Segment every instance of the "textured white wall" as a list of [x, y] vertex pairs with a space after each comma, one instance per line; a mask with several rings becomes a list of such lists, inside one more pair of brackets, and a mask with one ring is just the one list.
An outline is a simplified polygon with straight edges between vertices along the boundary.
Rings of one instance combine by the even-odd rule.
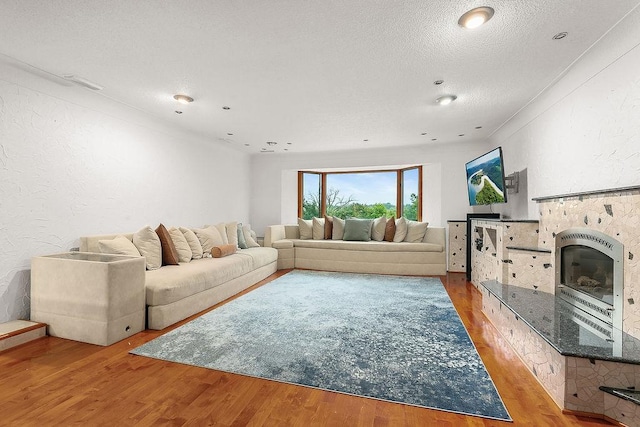
[[[59, 98], [12, 82], [0, 80], [0, 322], [29, 317], [30, 258], [34, 256], [60, 252], [78, 246], [78, 239], [81, 235], [135, 231], [147, 224], [155, 227], [161, 222], [167, 225], [201, 226], [206, 223], [230, 220], [247, 221], [249, 214], [249, 156], [180, 131], [167, 132], [159, 122], [156, 126], [141, 114], [121, 106], [107, 105], [107, 114]], [[114, 116], [112, 111], [118, 111], [126, 120]]]
[[640, 8], [629, 15], [595, 45], [555, 84], [524, 109], [491, 138], [491, 144], [503, 146], [506, 165], [514, 170], [526, 169], [528, 185], [501, 210], [514, 217], [538, 218], [537, 206], [530, 198], [570, 193], [640, 185]]
[[379, 149], [339, 152], [288, 154], [257, 154], [252, 157], [252, 181], [251, 220], [258, 233], [262, 233], [267, 225], [297, 222], [297, 171], [330, 168], [344, 168], [383, 167], [391, 165], [404, 165], [423, 164], [423, 207], [424, 219], [435, 226], [445, 226], [448, 219], [465, 219], [467, 212], [473, 211], [469, 206], [466, 186], [465, 163], [488, 150], [490, 145], [482, 140], [452, 145], [426, 145], [422, 147], [409, 147], [394, 149]]

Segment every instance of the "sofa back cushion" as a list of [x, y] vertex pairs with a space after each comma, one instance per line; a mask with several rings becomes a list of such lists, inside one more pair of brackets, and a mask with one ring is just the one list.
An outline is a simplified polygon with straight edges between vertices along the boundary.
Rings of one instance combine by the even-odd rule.
[[160, 268], [162, 265], [162, 251], [160, 239], [155, 231], [150, 226], [146, 226], [133, 234], [133, 242], [140, 253], [146, 260], [146, 266], [147, 270], [154, 270]]
[[183, 234], [192, 251], [192, 259], [199, 259], [203, 258], [203, 253], [202, 246], [199, 241], [197, 237], [193, 231], [189, 229], [184, 227], [180, 227], [179, 229]]
[[168, 230], [177, 252], [179, 262], [186, 263], [191, 261], [193, 253], [186, 239], [183, 234], [179, 229], [175, 227], [168, 228]]
[[334, 216], [333, 221], [332, 240], [343, 240], [344, 234], [345, 220]]
[[300, 235], [300, 239], [305, 240], [312, 239], [313, 237], [313, 225], [312, 220], [307, 220], [300, 218], [298, 218], [298, 223]]
[[371, 241], [371, 232], [373, 220], [367, 219], [346, 219], [345, 223], [343, 240], [350, 241]]
[[179, 257], [176, 248], [168, 231], [165, 226], [161, 222], [155, 231], [159, 238], [161, 243], [162, 261], [162, 265], [179, 265]]

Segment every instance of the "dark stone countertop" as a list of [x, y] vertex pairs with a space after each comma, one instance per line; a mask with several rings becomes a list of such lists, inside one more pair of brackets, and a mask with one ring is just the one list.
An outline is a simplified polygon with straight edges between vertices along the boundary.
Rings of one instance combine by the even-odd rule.
[[640, 405], [640, 392], [634, 389], [614, 388], [615, 387], [600, 386], [599, 389], [610, 394], [625, 400], [627, 400], [639, 405]]
[[[495, 281], [488, 281], [481, 284], [514, 313], [534, 330], [548, 343], [562, 355], [567, 356], [640, 364], [640, 340], [633, 337], [621, 331], [610, 328], [589, 315], [574, 307], [552, 294], [518, 286], [508, 285]], [[593, 322], [580, 322], [576, 317], [587, 319], [592, 318]]]

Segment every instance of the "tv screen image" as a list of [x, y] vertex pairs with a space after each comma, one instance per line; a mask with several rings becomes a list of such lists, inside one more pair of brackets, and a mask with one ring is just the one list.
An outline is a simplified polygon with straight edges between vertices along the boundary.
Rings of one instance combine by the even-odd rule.
[[507, 199], [502, 151], [501, 146], [467, 163], [466, 164], [467, 185], [470, 205], [488, 205], [498, 203], [506, 203]]

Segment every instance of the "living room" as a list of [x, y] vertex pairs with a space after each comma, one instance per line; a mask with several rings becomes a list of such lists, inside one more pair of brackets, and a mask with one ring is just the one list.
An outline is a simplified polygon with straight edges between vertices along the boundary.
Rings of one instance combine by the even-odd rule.
[[[456, 65], [429, 68], [421, 88], [387, 87], [370, 88], [372, 92], [401, 92], [417, 102], [401, 111], [424, 116], [429, 126], [402, 131], [402, 138], [388, 134], [386, 121], [355, 114], [350, 119], [365, 122], [375, 130], [367, 134], [334, 126], [327, 101], [309, 88], [312, 78], [296, 81], [297, 105], [285, 109], [270, 108], [269, 80], [310, 69], [282, 53], [263, 62], [259, 53], [234, 62], [234, 51], [243, 52], [257, 39], [245, 40], [235, 24], [255, 25], [261, 13], [278, 18], [273, 26], [278, 29], [295, 16], [264, 11], [265, 6], [230, 11], [218, 24], [231, 34], [219, 43], [241, 41], [224, 59], [237, 66], [224, 71], [224, 61], [205, 59], [214, 80], [221, 95], [207, 93], [190, 80], [188, 56], [166, 60], [178, 64], [175, 79], [161, 84], [133, 66], [146, 50], [152, 50], [148, 58], [165, 58], [161, 43], [177, 38], [189, 44], [188, 23], [170, 26], [176, 16], [194, 19], [208, 9], [200, 3], [187, 13], [161, 14], [154, 30], [133, 44], [117, 31], [138, 25], [134, 15], [112, 29], [102, 27], [113, 6], [105, 3], [92, 11], [67, 5], [26, 2], [4, 3], [0, 29], [0, 163], [2, 167], [1, 202], [0, 323], [29, 318], [30, 265], [32, 257], [66, 251], [79, 246], [79, 236], [136, 231], [145, 224], [200, 225], [232, 219], [250, 224], [261, 235], [269, 225], [296, 223], [298, 206], [297, 177], [298, 170], [364, 169], [423, 164], [423, 220], [443, 228], [450, 219], [463, 219], [468, 212], [488, 212], [487, 208], [469, 208], [463, 164], [497, 146], [502, 146], [506, 173], [521, 172], [520, 190], [504, 205], [493, 206], [493, 211], [514, 219], [539, 219], [538, 205], [532, 198], [640, 185], [640, 157], [636, 140], [640, 134], [640, 82], [637, 71], [640, 61], [640, 11], [636, 1], [617, 1], [614, 14], [596, 2], [572, 2], [570, 7], [592, 9], [579, 15], [601, 21], [598, 33], [577, 23], [570, 13], [554, 17], [541, 11], [536, 23], [553, 21], [554, 34], [537, 33], [540, 45], [519, 47], [522, 51], [573, 47], [565, 62], [550, 64], [549, 73], [535, 82], [542, 85], [524, 94], [506, 85], [501, 93], [484, 94], [492, 101], [483, 105], [471, 84], [459, 86], [443, 71], [454, 71]], [[300, 32], [294, 38], [273, 29], [258, 48], [267, 50], [269, 43], [280, 43], [299, 54], [306, 48]], [[317, 122], [305, 120], [293, 134], [254, 119], [262, 114], [276, 122], [300, 120], [296, 108], [318, 116]], [[449, 88], [464, 87], [469, 93], [457, 92], [458, 99], [448, 106], [435, 105], [435, 95], [440, 93], [433, 81], [441, 78]], [[515, 16], [523, 3], [490, 2], [495, 11], [494, 23], [504, 24], [504, 16]], [[487, 115], [487, 122], [477, 123], [465, 108], [465, 97], [488, 111], [501, 108], [500, 115]], [[106, 87], [96, 92], [62, 77], [71, 73]], [[447, 8], [456, 31], [459, 13], [483, 4], [470, 3]], [[180, 107], [171, 97], [183, 91], [194, 97], [193, 103]], [[340, 8], [356, 23], [365, 5]], [[462, 122], [435, 136], [438, 121], [447, 123], [457, 118]], [[152, 100], [150, 112], [132, 102], [138, 97]], [[109, 72], [128, 77], [117, 90]], [[82, 63], [99, 65], [102, 71], [90, 75]], [[490, 64], [498, 75], [508, 57]], [[311, 74], [321, 83], [330, 66]], [[191, 124], [211, 121], [208, 129], [193, 130]], [[470, 32], [450, 42], [457, 49]], [[57, 40], [65, 26], [71, 29], [66, 40]], [[93, 26], [102, 37], [90, 38], [86, 32]], [[569, 33], [565, 39], [551, 40], [561, 30]], [[328, 79], [327, 96], [338, 95]], [[55, 55], [65, 53], [65, 62], [55, 62]], [[502, 49], [498, 39], [485, 42]], [[316, 27], [331, 21], [325, 14]], [[232, 89], [224, 88], [226, 80], [235, 82]], [[231, 91], [244, 85], [246, 94]], [[368, 41], [378, 44], [375, 31]], [[372, 17], [359, 25], [377, 23]], [[145, 6], [133, 9], [140, 17]], [[320, 136], [308, 139], [302, 131], [306, 132]], [[333, 105], [341, 116], [344, 106]], [[551, 3], [539, 1], [541, 10]], [[403, 76], [392, 79], [398, 86]], [[527, 61], [527, 53], [516, 58]], [[480, 57], [469, 68], [477, 67]]]

